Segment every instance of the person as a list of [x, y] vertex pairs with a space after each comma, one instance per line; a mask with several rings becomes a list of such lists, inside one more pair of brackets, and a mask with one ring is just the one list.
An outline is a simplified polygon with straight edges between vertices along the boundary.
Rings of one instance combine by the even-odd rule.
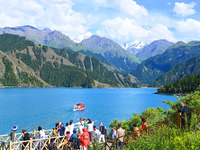
[[69, 123], [66, 123], [65, 131], [64, 135], [67, 136], [65, 135], [69, 132], [70, 134], [70, 130]]
[[183, 104], [185, 103], [181, 103], [180, 106], [181, 106], [179, 112], [179, 114], [180, 112], [182, 116], [181, 121], [181, 128], [184, 129], [185, 127], [185, 118], [186, 114], [184, 114], [188, 112], [188, 107]]
[[64, 136], [65, 131], [64, 124], [60, 122], [59, 124], [60, 130], [60, 136]]
[[[22, 131], [23, 136], [22, 137], [22, 141], [26, 141], [31, 139], [30, 138], [29, 132], [28, 134], [24, 128]], [[28, 143], [29, 142], [23, 142], [22, 149], [22, 150], [27, 149], [26, 147]]]
[[70, 142], [74, 143], [75, 140], [77, 136], [76, 131], [74, 128], [73, 133], [70, 138], [69, 141]]
[[18, 128], [15, 124], [12, 128], [13, 133], [12, 131], [10, 134], [10, 138], [12, 142], [15, 142], [16, 140], [16, 132]]
[[68, 126], [70, 131], [70, 136], [73, 134], [74, 128], [73, 120], [70, 120], [70, 122]]
[[53, 137], [55, 137], [59, 136], [60, 130], [59, 123], [56, 123], [55, 125], [55, 129], [54, 127], [52, 133], [53, 131]]
[[146, 129], [148, 126], [146, 122], [146, 120], [147, 119], [143, 118], [140, 120], [143, 122], [142, 129], [143, 131], [146, 125]]
[[[41, 126], [38, 127], [39, 135], [39, 139], [45, 139], [46, 137], [45, 132], [44, 128], [43, 130]], [[44, 140], [42, 140], [40, 147], [42, 147], [44, 143]]]
[[[93, 135], [95, 139], [96, 137], [98, 141], [100, 138], [101, 133], [97, 128], [95, 125], [94, 128]], [[100, 141], [99, 142], [100, 144]]]
[[39, 139], [43, 139], [46, 138], [45, 132], [44, 128], [43, 130], [41, 126], [38, 127], [39, 135]]
[[81, 134], [78, 134], [74, 142], [73, 148], [76, 149], [80, 149], [81, 143], [80, 138]]
[[104, 128], [102, 121], [100, 124], [99, 130], [101, 133], [99, 139], [99, 143], [101, 142], [101, 138], [105, 144], [105, 126]]
[[84, 128], [87, 128], [87, 123], [86, 118], [83, 119], [84, 123]]
[[87, 128], [83, 128], [83, 133], [80, 137], [81, 145], [83, 149], [84, 150], [88, 149], [87, 148], [87, 145], [90, 144], [90, 138], [89, 134], [87, 130]]
[[87, 127], [90, 138], [90, 142], [92, 142], [93, 132], [93, 126], [96, 121], [91, 121], [93, 120], [88, 119], [88, 122]]
[[[71, 147], [73, 147], [75, 149], [79, 149], [80, 147], [80, 138], [79, 140], [77, 133], [76, 135], [76, 131], [74, 128], [73, 133], [70, 138], [69, 141], [70, 143], [71, 141]], [[79, 137], [80, 137], [80, 136], [79, 135]]]
[[112, 141], [114, 142], [116, 135], [116, 128], [114, 127], [112, 127]]
[[118, 139], [118, 147], [119, 147], [122, 149], [120, 150], [124, 149], [122, 148], [124, 136], [125, 134], [125, 130], [121, 128], [121, 124], [118, 124], [118, 129], [116, 135], [116, 136]]
[[135, 138], [139, 136], [139, 134], [140, 131], [136, 124], [133, 124], [133, 136], [132, 134], [133, 139], [137, 139]]
[[[10, 133], [10, 140], [13, 142], [17, 142], [16, 141], [16, 132], [18, 128], [16, 125], [14, 125], [11, 130], [13, 131]], [[14, 143], [13, 146], [14, 150], [16, 148], [16, 144]]]
[[78, 118], [79, 122], [74, 124], [74, 125], [78, 125], [79, 133], [82, 134], [83, 134], [84, 123], [81, 117], [79, 120]]

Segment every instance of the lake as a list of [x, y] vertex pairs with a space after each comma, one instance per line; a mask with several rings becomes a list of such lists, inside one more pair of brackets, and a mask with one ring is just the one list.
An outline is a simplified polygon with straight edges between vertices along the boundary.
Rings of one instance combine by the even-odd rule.
[[[41, 126], [45, 129], [52, 129], [57, 122], [63, 122], [64, 124], [72, 119], [76, 123], [78, 118], [82, 118], [84, 117], [89, 118], [94, 121], [97, 120], [96, 126], [99, 126], [99, 123], [102, 122], [108, 127], [109, 123], [117, 117], [120, 121], [123, 120], [128, 119], [133, 116], [133, 113], [140, 113], [149, 107], [156, 107], [160, 106], [164, 108], [170, 107], [162, 103], [162, 100], [175, 100], [174, 96], [167, 95], [163, 95], [151, 94], [156, 92], [156, 89], [136, 88], [114, 89], [87, 89], [65, 88], [2, 88], [0, 91], [0, 119], [1, 117], [0, 126], [0, 135], [10, 133], [11, 129], [13, 125], [18, 125], [18, 132], [21, 132], [22, 129], [27, 129], [28, 131], [37, 130], [37, 126]], [[85, 110], [81, 111], [73, 111], [73, 105], [80, 102], [80, 101], [85, 103]]]

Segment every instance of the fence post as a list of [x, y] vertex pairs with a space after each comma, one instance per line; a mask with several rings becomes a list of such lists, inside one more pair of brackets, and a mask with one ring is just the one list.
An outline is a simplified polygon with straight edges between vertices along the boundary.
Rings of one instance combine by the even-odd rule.
[[182, 116], [181, 113], [178, 113], [177, 120], [177, 124], [180, 129], [181, 129], [181, 120]]
[[12, 150], [12, 141], [10, 139], [9, 144], [9, 150]]
[[29, 143], [29, 150], [32, 150], [33, 141], [32, 138], [30, 138]]

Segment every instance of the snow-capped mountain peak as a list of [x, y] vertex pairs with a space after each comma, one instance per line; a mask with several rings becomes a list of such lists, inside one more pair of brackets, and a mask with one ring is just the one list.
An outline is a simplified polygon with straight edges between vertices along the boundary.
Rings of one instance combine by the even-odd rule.
[[126, 50], [131, 49], [141, 49], [147, 45], [147, 43], [140, 41], [135, 41], [131, 42], [128, 42], [124, 43], [124, 47]]

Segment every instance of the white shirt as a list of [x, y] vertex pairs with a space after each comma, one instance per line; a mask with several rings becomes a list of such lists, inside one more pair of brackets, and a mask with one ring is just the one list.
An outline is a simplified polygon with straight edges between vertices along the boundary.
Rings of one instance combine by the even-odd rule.
[[74, 124], [70, 124], [72, 125], [68, 125], [70, 131], [70, 135], [74, 134], [73, 133], [74, 128]]
[[67, 132], [71, 132], [70, 131], [69, 125], [65, 127], [65, 131], [64, 134], [66, 135]]
[[93, 131], [93, 135], [95, 136], [96, 134], [98, 136], [102, 133], [97, 129]]
[[82, 134], [83, 132], [84, 124], [83, 120], [82, 122], [75, 123], [74, 125], [78, 125], [79, 133]]
[[88, 132], [89, 132], [93, 131], [93, 127], [94, 123], [93, 122], [88, 124], [87, 123]]
[[45, 136], [45, 132], [43, 128], [42, 130], [39, 131], [40, 138], [45, 138], [46, 134]]
[[112, 139], [115, 139], [116, 133], [116, 132], [115, 130], [112, 134]]

